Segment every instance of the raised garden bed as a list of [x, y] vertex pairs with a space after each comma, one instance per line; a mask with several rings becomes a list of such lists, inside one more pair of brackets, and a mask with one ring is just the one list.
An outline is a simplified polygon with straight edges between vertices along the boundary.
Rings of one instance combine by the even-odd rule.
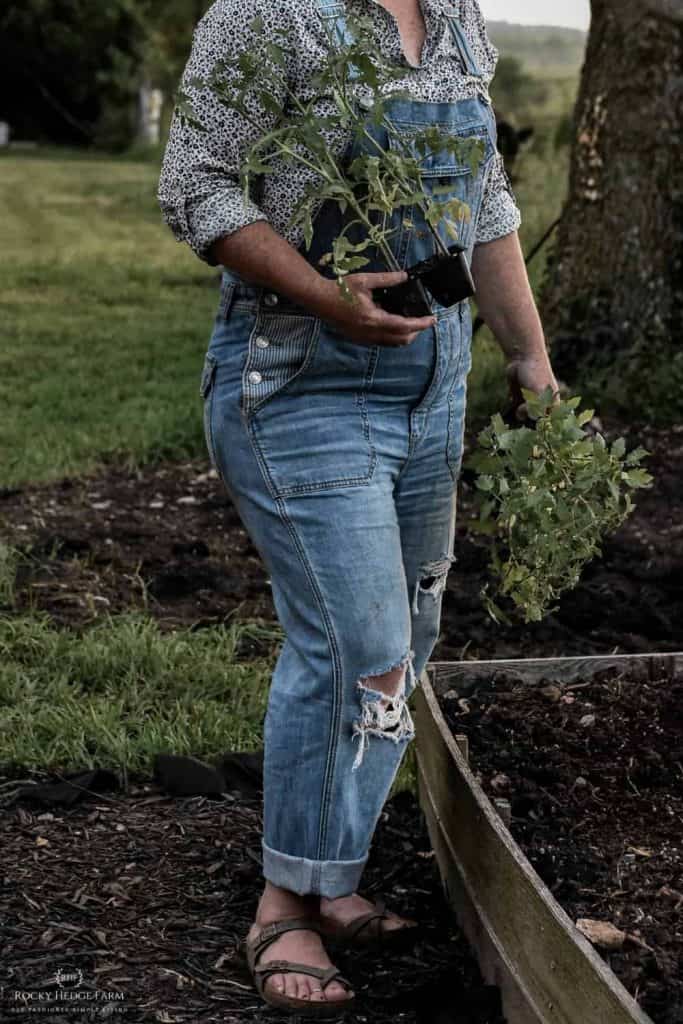
[[[508, 1022], [623, 1023], [633, 1021], [678, 1024], [683, 1023], [683, 844], [683, 658], [679, 655], [431, 664], [417, 693], [418, 763], [421, 797], [446, 890], [490, 980], [502, 985]], [[581, 918], [613, 926], [613, 950], [593, 948], [574, 925]]]

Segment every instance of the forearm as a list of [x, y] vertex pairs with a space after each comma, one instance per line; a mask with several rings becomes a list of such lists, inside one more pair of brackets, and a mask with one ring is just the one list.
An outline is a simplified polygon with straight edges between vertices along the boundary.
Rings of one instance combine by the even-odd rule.
[[472, 271], [477, 291], [476, 299], [480, 316], [490, 328], [508, 360], [533, 359], [543, 362], [549, 362], [543, 329], [528, 278], [517, 231], [474, 248]]
[[236, 273], [246, 281], [275, 291], [315, 313], [329, 301], [333, 289], [337, 289], [336, 283], [318, 273], [310, 263], [265, 221], [257, 221], [218, 240], [212, 247], [212, 254], [216, 261]]
[[211, 248], [211, 255], [219, 263], [234, 271], [245, 280], [282, 294], [313, 314], [337, 327], [343, 335], [362, 344], [403, 345], [410, 343], [419, 332], [435, 325], [436, 317], [430, 316], [409, 318], [388, 313], [375, 304], [371, 295], [375, 287], [389, 287], [404, 282], [408, 275], [404, 271], [348, 275], [345, 280], [353, 301], [344, 298], [336, 282], [318, 273], [312, 265], [265, 221], [257, 221], [219, 239]]

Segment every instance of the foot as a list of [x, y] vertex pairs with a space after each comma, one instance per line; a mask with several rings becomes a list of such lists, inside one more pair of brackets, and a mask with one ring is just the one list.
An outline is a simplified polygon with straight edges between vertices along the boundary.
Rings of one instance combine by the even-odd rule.
[[[334, 934], [364, 915], [373, 910], [374, 904], [356, 893], [349, 896], [333, 900], [321, 898], [320, 905], [320, 918], [323, 923], [328, 934]], [[418, 924], [413, 920], [405, 918], [387, 910], [384, 917], [369, 923], [367, 929], [372, 935], [381, 932], [391, 932], [410, 927], [414, 927]]]
[[[306, 931], [302, 929], [285, 933], [269, 945], [258, 958], [257, 964], [265, 964], [274, 960], [287, 960], [325, 969], [333, 966], [316, 931]], [[318, 979], [304, 974], [286, 973], [271, 975], [264, 984], [264, 993], [272, 994], [312, 1001], [343, 1001], [353, 998], [354, 993], [337, 981], [330, 982], [323, 991]], [[255, 922], [249, 931], [248, 940], [253, 940], [267, 925], [289, 918], [310, 918], [313, 923], [319, 923], [317, 908], [313, 909], [311, 899], [301, 898], [268, 885], [259, 906]]]

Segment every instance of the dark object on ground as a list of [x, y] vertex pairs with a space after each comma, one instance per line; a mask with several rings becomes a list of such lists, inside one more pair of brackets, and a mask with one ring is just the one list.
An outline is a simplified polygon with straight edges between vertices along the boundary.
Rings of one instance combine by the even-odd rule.
[[154, 777], [164, 791], [174, 796], [205, 795], [219, 795], [225, 791], [224, 779], [216, 769], [194, 757], [164, 754], [158, 754], [154, 760]]
[[479, 686], [462, 701], [442, 698], [441, 704], [452, 731], [469, 737], [472, 768], [493, 800], [504, 789], [512, 808], [511, 831], [534, 867], [573, 920], [588, 918], [613, 925], [628, 935], [623, 948], [604, 955], [611, 968], [657, 1024], [683, 1024], [683, 947], [680, 936], [680, 911], [683, 904], [683, 785], [683, 681], [630, 679], [623, 670], [608, 669], [595, 679], [551, 686], [536, 686], [500, 677]]
[[224, 781], [225, 791], [242, 795], [246, 797], [259, 796], [262, 791], [263, 783], [263, 750], [255, 752], [239, 753], [230, 753], [223, 756], [216, 762], [216, 767], [220, 771]]
[[156, 757], [154, 763], [154, 777], [164, 791], [174, 796], [219, 795], [227, 792], [246, 797], [258, 796], [262, 792], [263, 769], [263, 751], [243, 753], [239, 752], [225, 754], [216, 761], [215, 766], [204, 762], [194, 757], [163, 754]]
[[[2, 816], [3, 885], [0, 889], [5, 997], [9, 988], [55, 990], [54, 972], [83, 971], [81, 990], [108, 990], [124, 992], [127, 1024], [146, 1024], [163, 1016], [192, 1021], [219, 1019], [225, 1024], [276, 1024], [283, 1017], [258, 1003], [239, 950], [255, 910], [262, 882], [257, 853], [260, 848], [260, 807], [254, 802], [200, 797], [176, 800], [160, 792], [148, 779], [131, 778], [131, 790], [113, 802], [77, 805], [45, 819], [17, 806]], [[497, 991], [482, 985], [477, 968], [445, 905], [428, 840], [415, 799], [405, 792], [391, 800], [382, 814], [363, 881], [363, 893], [383, 892], [391, 907], [422, 923], [421, 935], [410, 950], [372, 955], [365, 949], [337, 957], [335, 963], [352, 982], [357, 995], [356, 1018], [378, 1024], [503, 1024]]]
[[90, 795], [117, 789], [120, 783], [118, 777], [110, 771], [98, 768], [93, 770], [87, 769], [80, 769], [62, 776], [60, 781], [32, 784], [20, 786], [14, 793], [13, 802], [34, 801], [46, 806], [59, 805], [74, 805]]

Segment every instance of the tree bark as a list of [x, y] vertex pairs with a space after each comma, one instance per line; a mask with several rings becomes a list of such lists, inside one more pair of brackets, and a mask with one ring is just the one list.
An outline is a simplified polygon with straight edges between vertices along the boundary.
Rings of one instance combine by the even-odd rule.
[[683, 408], [683, 49], [683, 0], [593, 0], [591, 28], [576, 110], [569, 192], [540, 302], [557, 375], [570, 383], [590, 370], [597, 385], [604, 386], [616, 370], [642, 376], [644, 359], [668, 352], [673, 361], [667, 373], [679, 372], [678, 408]]

